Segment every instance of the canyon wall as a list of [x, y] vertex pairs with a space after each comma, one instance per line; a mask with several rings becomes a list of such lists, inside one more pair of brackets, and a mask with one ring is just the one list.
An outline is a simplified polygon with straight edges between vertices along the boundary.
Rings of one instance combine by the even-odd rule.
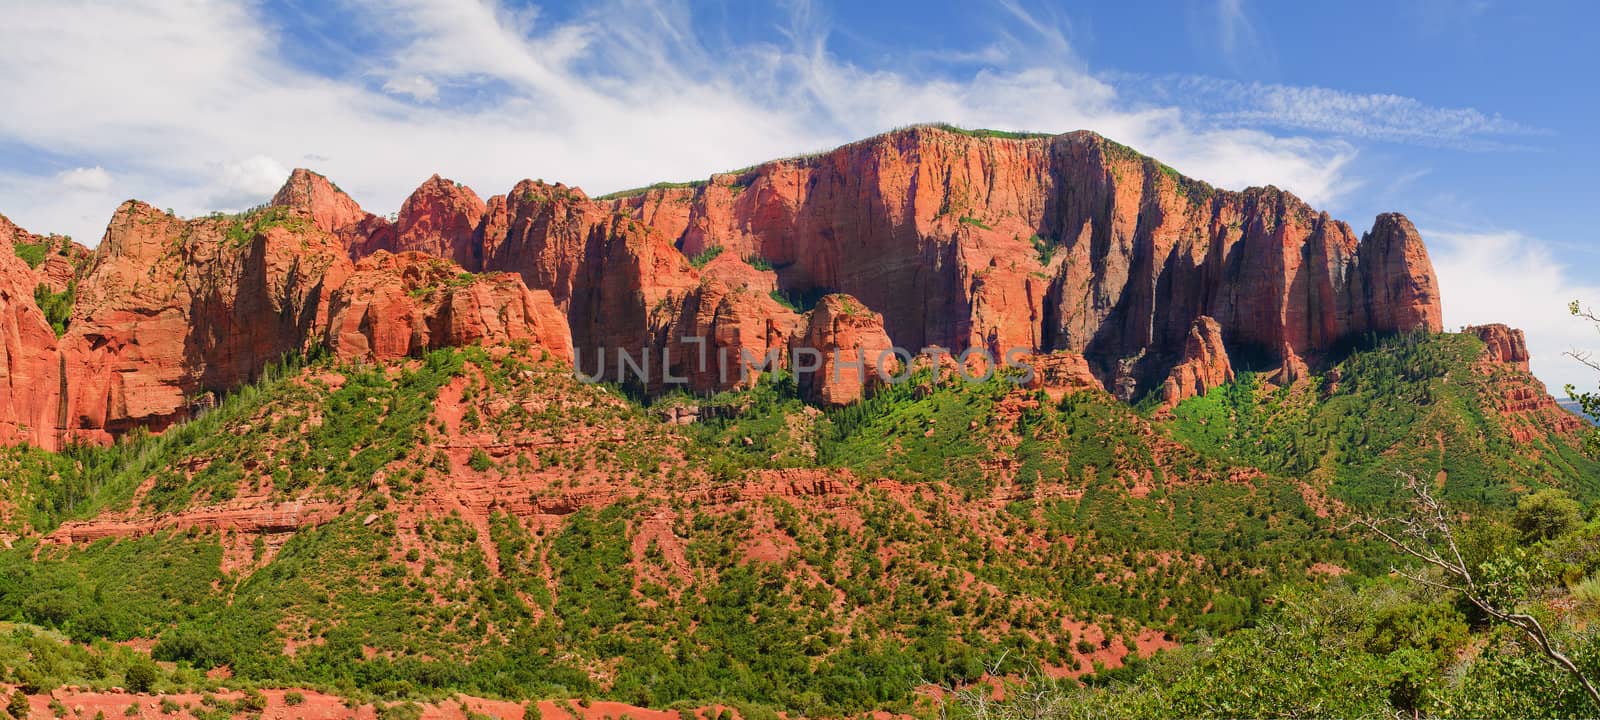
[[[705, 393], [750, 381], [740, 364], [772, 354], [785, 366], [798, 348], [837, 347], [852, 359], [875, 360], [881, 346], [1029, 353], [1046, 359], [1074, 384], [1088, 380], [1130, 401], [1154, 392], [1171, 404], [1253, 369], [1290, 383], [1329, 360], [1345, 340], [1365, 335], [1441, 328], [1437, 283], [1422, 240], [1404, 216], [1385, 213], [1363, 236], [1279, 189], [1217, 190], [1093, 133], [1008, 137], [914, 126], [809, 157], [775, 161], [699, 183], [659, 186], [597, 199], [566, 185], [527, 181], [488, 199], [436, 174], [421, 185], [392, 220], [368, 213], [322, 175], [297, 169], [267, 207], [244, 216], [182, 220], [132, 200], [119, 208], [97, 250], [46, 273], [0, 252], [1, 379], [0, 433], [52, 448], [73, 438], [102, 441], [140, 425], [157, 429], [188, 416], [207, 396], [247, 382], [278, 357], [320, 344], [345, 357], [393, 358], [444, 345], [526, 339], [548, 347], [586, 374], [653, 392], [677, 383]], [[35, 286], [73, 281], [77, 301], [59, 339], [32, 298]], [[807, 397], [824, 404], [852, 403], [871, 383], [821, 377], [804, 382]], [[30, 236], [5, 222], [0, 235]]]

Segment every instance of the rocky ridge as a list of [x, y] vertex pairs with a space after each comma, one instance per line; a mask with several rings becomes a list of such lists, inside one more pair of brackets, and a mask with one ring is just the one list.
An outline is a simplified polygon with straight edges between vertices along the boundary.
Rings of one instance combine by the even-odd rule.
[[[26, 291], [34, 277], [16, 268], [4, 310], [18, 316], [6, 361], [34, 388], [53, 387], [50, 397], [22, 399], [14, 389], [0, 414], [13, 437], [54, 448], [71, 437], [101, 441], [141, 425], [158, 429], [185, 416], [194, 402], [248, 380], [273, 358], [326, 342], [338, 353], [378, 357], [452, 343], [529, 336], [574, 359], [580, 373], [654, 392], [680, 386], [705, 393], [740, 385], [744, 359], [775, 356], [787, 367], [796, 348], [838, 344], [818, 335], [819, 316], [833, 323], [844, 294], [878, 325], [845, 333], [845, 350], [875, 357], [883, 347], [1081, 356], [1071, 372], [1130, 401], [1154, 392], [1170, 405], [1250, 369], [1290, 384], [1328, 362], [1343, 341], [1370, 334], [1441, 330], [1438, 286], [1421, 237], [1403, 215], [1383, 214], [1363, 236], [1277, 188], [1218, 190], [1091, 132], [1010, 139], [920, 125], [863, 140], [817, 156], [775, 161], [694, 183], [593, 198], [567, 185], [527, 181], [488, 199], [436, 174], [421, 185], [392, 220], [372, 215], [320, 174], [297, 169], [267, 207], [250, 217], [180, 220], [133, 201], [119, 209], [99, 250], [79, 273], [78, 304], [59, 342], [40, 333]], [[868, 389], [821, 376], [806, 391], [811, 401], [849, 403]], [[523, 288], [500, 276], [436, 295], [423, 285], [457, 282], [461, 272], [514, 273]], [[433, 273], [419, 252], [459, 269]]]

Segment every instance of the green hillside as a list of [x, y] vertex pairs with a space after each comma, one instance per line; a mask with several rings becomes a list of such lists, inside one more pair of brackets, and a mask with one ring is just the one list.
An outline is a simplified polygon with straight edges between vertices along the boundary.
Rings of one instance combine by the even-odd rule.
[[[1481, 622], [1450, 603], [1378, 582], [1394, 556], [1348, 524], [1347, 512], [1382, 500], [1396, 470], [1448, 474], [1448, 495], [1503, 515], [1517, 487], [1551, 485], [1591, 493], [1597, 465], [1550, 437], [1534, 456], [1514, 449], [1467, 369], [1480, 348], [1463, 336], [1397, 338], [1343, 360], [1336, 390], [1325, 377], [1299, 390], [1269, 390], [1251, 375], [1156, 419], [1095, 392], [1055, 400], [999, 380], [975, 386], [923, 376], [850, 408], [823, 411], [803, 405], [785, 379], [709, 399], [669, 398], [645, 407], [614, 388], [578, 384], [562, 366], [527, 349], [452, 349], [390, 366], [345, 365], [325, 358], [287, 364], [201, 418], [157, 437], [55, 455], [20, 448], [3, 451], [11, 548], [0, 553], [0, 618], [62, 633], [83, 644], [150, 638], [164, 687], [205, 685], [201, 671], [227, 665], [236, 684], [315, 688], [366, 699], [436, 698], [459, 692], [510, 699], [604, 697], [651, 707], [734, 702], [747, 714], [843, 715], [874, 709], [927, 713], [917, 688], [966, 685], [992, 670], [1017, 678], [1042, 669], [1098, 687], [1176, 682], [1168, 705], [1128, 705], [1184, 714], [1236, 714], [1250, 704], [1184, 704], [1175, 698], [1221, 674], [1247, 673], [1263, 652], [1327, 642], [1326, 632], [1382, 637], [1343, 644], [1306, 683], [1392, 688], [1396, 672], [1430, 687]], [[199, 507], [328, 514], [271, 532], [204, 525]], [[34, 685], [119, 683], [120, 655], [96, 676], [73, 664], [20, 663]], [[167, 519], [132, 536], [59, 545], [107, 513]], [[1338, 619], [1288, 638], [1274, 629], [1331, 604], [1382, 606], [1372, 617]], [[1445, 638], [1391, 635], [1411, 617], [1426, 617]], [[693, 405], [701, 422], [668, 425], [663, 407]], [[1089, 697], [1134, 703], [1126, 692], [1099, 690]]]

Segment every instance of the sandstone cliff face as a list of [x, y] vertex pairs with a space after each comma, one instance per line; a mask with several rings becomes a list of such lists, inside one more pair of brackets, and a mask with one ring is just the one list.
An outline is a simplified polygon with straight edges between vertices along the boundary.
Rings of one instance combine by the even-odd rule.
[[118, 209], [94, 257], [76, 272], [76, 301], [65, 335], [58, 340], [32, 298], [33, 287], [43, 280], [11, 251], [9, 221], [0, 258], [0, 316], [5, 318], [0, 384], [0, 442], [26, 442], [53, 449], [73, 440], [103, 442], [139, 426], [159, 430], [190, 415], [207, 393], [223, 393], [255, 378], [266, 364], [324, 342], [344, 356], [387, 360], [445, 345], [529, 341], [565, 360], [571, 356], [565, 321], [547, 294], [529, 291], [514, 275], [471, 276], [449, 261], [412, 254], [374, 258], [357, 266], [348, 259], [348, 240], [373, 220], [318, 175], [298, 171], [278, 195], [279, 205], [246, 218], [180, 219], [133, 200]]
[[334, 233], [356, 227], [370, 216], [357, 203], [325, 177], [312, 171], [301, 168], [294, 171], [270, 202], [270, 206], [290, 208], [304, 212], [318, 229], [326, 233]]
[[1522, 330], [1512, 328], [1499, 323], [1480, 326], [1465, 327], [1465, 331], [1478, 337], [1486, 346], [1484, 360], [1512, 366], [1525, 371], [1529, 369], [1530, 356], [1526, 346], [1525, 336]]
[[869, 310], [856, 299], [847, 295], [835, 294], [824, 297], [809, 314], [804, 331], [794, 339], [793, 367], [798, 387], [803, 397], [818, 404], [841, 406], [860, 400], [870, 387], [881, 385], [900, 371], [900, 360], [892, 352], [893, 344], [884, 330], [882, 316]]
[[698, 392], [714, 392], [724, 388], [749, 386], [757, 381], [764, 368], [774, 370], [788, 366], [792, 337], [801, 326], [802, 317], [769, 297], [745, 285], [731, 286], [716, 276], [708, 276], [695, 288], [684, 295], [660, 306], [651, 317], [652, 339], [649, 345], [660, 349], [664, 368], [661, 382]]
[[[871, 138], [818, 156], [769, 163], [690, 187], [655, 188], [615, 199], [593, 200], [576, 188], [526, 181], [487, 202], [449, 181], [431, 178], [407, 202], [398, 224], [362, 222], [337, 198], [313, 203], [328, 227], [361, 228], [348, 243], [355, 258], [382, 249], [419, 249], [482, 269], [517, 272], [530, 288], [547, 290], [567, 317], [583, 370], [619, 381], [618, 354], [653, 358], [648, 385], [655, 390], [671, 382], [679, 330], [705, 331], [732, 290], [810, 298], [843, 291], [882, 316], [892, 342], [913, 351], [935, 345], [955, 350], [1077, 352], [1108, 387], [1129, 398], [1167, 389], [1167, 381], [1185, 358], [1192, 327], [1202, 316], [1214, 320], [1221, 342], [1206, 363], [1272, 371], [1280, 383], [1302, 378], [1342, 339], [1371, 332], [1441, 329], [1437, 283], [1420, 237], [1405, 217], [1383, 214], [1364, 237], [1274, 187], [1227, 193], [1185, 178], [1152, 160], [1089, 132], [1028, 139], [981, 137], [921, 126]], [[755, 297], [727, 318], [745, 348], [774, 347], [756, 336], [780, 334], [794, 313]], [[688, 381], [696, 390], [732, 384], [702, 373]], [[684, 261], [713, 249], [722, 254], [698, 270]], [[310, 177], [307, 198], [331, 196]], [[705, 298], [704, 279], [722, 283]]]
[[530, 342], [562, 360], [571, 361], [571, 343], [564, 320], [546, 291], [530, 291], [514, 276], [504, 274], [472, 275], [449, 261], [415, 252], [393, 255], [382, 251], [359, 262], [348, 280], [331, 295], [326, 346], [342, 358], [372, 361], [394, 360], [434, 349], [482, 343]]
[[1180, 362], [1171, 371], [1163, 387], [1163, 403], [1170, 407], [1190, 397], [1203, 396], [1210, 390], [1232, 381], [1235, 375], [1225, 348], [1219, 323], [1210, 317], [1201, 316], [1193, 324]]
[[404, 201], [393, 224], [370, 215], [347, 238], [352, 257], [357, 258], [380, 251], [395, 253], [413, 251], [451, 260], [466, 270], [477, 271], [482, 269], [482, 244], [476, 235], [487, 212], [486, 204], [472, 190], [436, 174], [427, 180]]
[[1368, 332], [1441, 329], [1437, 283], [1419, 236], [1399, 215], [1383, 215], [1365, 237], [1274, 187], [1229, 193], [1183, 178], [1158, 163], [1088, 132], [1033, 139], [980, 138], [933, 128], [912, 128], [846, 146], [821, 156], [766, 164], [739, 175], [717, 175], [702, 187], [657, 189], [607, 203], [678, 243], [689, 256], [713, 245], [739, 257], [757, 257], [774, 267], [778, 284], [788, 291], [846, 291], [885, 316], [885, 330], [901, 346], [984, 347], [997, 354], [1011, 348], [1083, 353], [1101, 377], [1116, 377], [1123, 360], [1138, 358], [1124, 373], [1138, 394], [1158, 388], [1182, 356], [1194, 320], [1206, 315], [1218, 322], [1225, 345], [1262, 369], [1280, 369], [1292, 381], [1342, 338]]
[[1485, 393], [1500, 416], [1503, 425], [1516, 442], [1524, 444], [1544, 434], [1572, 435], [1587, 429], [1586, 423], [1576, 415], [1560, 407], [1529, 370], [1529, 356], [1523, 331], [1499, 323], [1465, 328], [1465, 332], [1476, 336], [1484, 342], [1485, 348], [1474, 367], [1475, 372], [1485, 377]]
[[14, 252], [13, 242], [30, 242], [33, 237], [0, 215], [0, 445], [49, 440], [48, 447], [55, 447], [53, 434], [60, 412], [61, 360], [57, 351], [57, 337], [33, 299], [39, 276]]
[[[392, 222], [366, 212], [323, 176], [298, 169], [256, 220], [178, 220], [137, 202], [120, 209], [92, 262], [77, 270], [79, 301], [65, 338], [35, 338], [30, 278], [15, 271], [6, 311], [16, 316], [10, 357], [23, 377], [46, 377], [41, 363], [53, 356], [66, 387], [53, 430], [98, 440], [140, 425], [158, 428], [184, 416], [197, 394], [231, 389], [278, 356], [322, 341], [351, 356], [392, 357], [443, 344], [526, 337], [573, 356], [583, 374], [622, 382], [642, 360], [639, 384], [651, 392], [679, 384], [704, 393], [739, 384], [741, 360], [775, 353], [783, 366], [797, 347], [889, 346], [1026, 352], [1047, 359], [1058, 384], [1093, 381], [1130, 400], [1155, 390], [1172, 401], [1224, 382], [1236, 368], [1273, 371], [1285, 383], [1306, 375], [1342, 339], [1371, 332], [1440, 329], [1438, 288], [1421, 239], [1403, 216], [1383, 214], [1364, 237], [1274, 187], [1228, 193], [1182, 177], [1163, 165], [1089, 132], [1010, 140], [920, 126], [879, 136], [813, 157], [773, 162], [690, 187], [658, 188], [614, 199], [593, 200], [576, 188], [528, 181], [485, 202], [469, 189], [436, 176], [421, 184]], [[408, 253], [424, 252], [469, 270], [513, 273], [519, 280], [455, 281]], [[850, 402], [868, 388], [824, 380], [806, 391], [818, 403]], [[786, 305], [845, 292], [865, 313], [846, 313], [837, 298], [810, 310]], [[33, 428], [48, 401], [30, 400], [15, 425]], [[436, 295], [420, 292], [432, 281], [461, 286]]]
[[1024, 365], [1034, 372], [1025, 385], [1030, 388], [1041, 389], [1052, 399], [1059, 400], [1065, 395], [1076, 391], [1103, 388], [1103, 384], [1093, 373], [1088, 362], [1082, 355], [1069, 351], [1058, 351], [1047, 354], [1027, 356], [1017, 356], [1013, 358], [1018, 365]]
[[340, 244], [311, 217], [281, 215], [275, 222], [242, 226], [225, 219], [182, 220], [143, 203], [130, 201], [118, 209], [79, 288], [79, 299], [69, 331], [62, 341], [68, 398], [61, 429], [71, 435], [100, 441], [139, 426], [160, 429], [187, 416], [199, 393], [224, 391], [250, 380], [268, 363], [304, 348], [304, 339], [325, 321], [327, 286], [341, 284], [351, 271]]

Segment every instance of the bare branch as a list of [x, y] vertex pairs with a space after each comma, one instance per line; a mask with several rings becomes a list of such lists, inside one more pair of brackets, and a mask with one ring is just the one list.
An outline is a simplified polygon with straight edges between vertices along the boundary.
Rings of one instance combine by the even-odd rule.
[[[1420, 584], [1442, 590], [1459, 593], [1488, 616], [1521, 630], [1543, 657], [1577, 681], [1585, 690], [1596, 707], [1600, 709], [1600, 691], [1575, 663], [1557, 647], [1538, 619], [1528, 614], [1501, 607], [1482, 591], [1463, 557], [1455, 538], [1447, 509], [1432, 493], [1426, 483], [1407, 473], [1401, 473], [1402, 483], [1410, 493], [1410, 515], [1396, 518], [1362, 518], [1357, 521], [1397, 550], [1441, 571], [1455, 582], [1433, 580], [1419, 573], [1393, 569], [1395, 573]], [[1581, 314], [1575, 304], [1572, 313]]]

